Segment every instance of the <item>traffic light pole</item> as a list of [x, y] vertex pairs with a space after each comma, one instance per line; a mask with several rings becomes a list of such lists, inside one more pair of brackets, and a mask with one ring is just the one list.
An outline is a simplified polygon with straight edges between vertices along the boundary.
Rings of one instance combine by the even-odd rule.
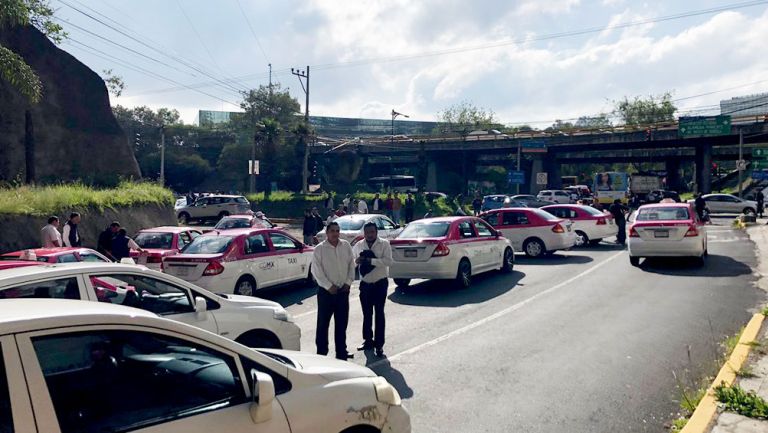
[[[305, 119], [306, 127], [309, 128], [309, 110], [308, 106], [309, 102], [310, 82], [310, 68], [308, 65], [305, 71], [291, 69], [291, 73], [299, 78], [300, 83], [305, 93]], [[308, 168], [309, 152], [309, 148], [308, 137], [304, 137], [305, 142], [302, 166], [302, 188], [301, 193], [304, 194], [308, 193], [308, 182], [309, 172]], [[306, 81], [306, 87], [302, 79], [303, 77]]]
[[[517, 171], [519, 172], [521, 169], [521, 144], [519, 140], [518, 139], [517, 156]], [[516, 183], [516, 194], [520, 194], [520, 183]]]
[[739, 167], [737, 167], [738, 171], [738, 197], [742, 199], [742, 166], [741, 166], [743, 159], [743, 133], [741, 130], [739, 133]]

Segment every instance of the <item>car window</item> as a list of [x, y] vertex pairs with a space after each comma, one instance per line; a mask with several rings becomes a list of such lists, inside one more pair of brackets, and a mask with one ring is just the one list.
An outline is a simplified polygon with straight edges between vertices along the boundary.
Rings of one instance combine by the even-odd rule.
[[471, 238], [476, 237], [472, 224], [468, 221], [461, 221], [458, 225], [459, 234], [461, 238]]
[[67, 253], [69, 254], [65, 254], [58, 256], [56, 262], [59, 263], [74, 263], [78, 261], [76, 256], [72, 253]]
[[720, 196], [712, 196], [704, 198], [705, 201], [711, 201], [715, 202], [722, 201]]
[[10, 396], [5, 366], [4, 363], [2, 348], [0, 348], [0, 433], [13, 433], [14, 429], [10, 400]]
[[193, 230], [193, 231], [188, 232], [191, 239], [192, 240], [196, 239], [197, 237], [201, 235], [201, 233]]
[[397, 237], [398, 239], [417, 238], [423, 238], [442, 237], [446, 235], [450, 226], [450, 222], [419, 222], [417, 221], [406, 226], [406, 227]]
[[726, 196], [723, 197], [724, 201], [725, 201], [733, 203], [737, 203], [741, 201], [736, 197]]
[[560, 191], [556, 191], [558, 192], [555, 192], [555, 195], [568, 197], [569, 195], [568, 193]]
[[387, 218], [383, 217], [380, 218], [382, 224], [382, 228], [385, 230], [391, 230], [395, 229], [395, 224]]
[[208, 204], [210, 199], [206, 198], [201, 198], [203, 199], [198, 199], [194, 204], [194, 206], [203, 206]]
[[683, 207], [674, 207], [666, 208], [659, 207], [655, 208], [641, 208], [638, 213], [635, 221], [673, 220], [690, 220], [689, 210]]
[[172, 245], [173, 237], [173, 233], [151, 232], [141, 232], [136, 236], [135, 241], [141, 248], [170, 249]]
[[503, 215], [503, 225], [525, 225], [529, 224], [529, 220], [527, 215], [522, 212], [504, 212]]
[[263, 235], [261, 233], [256, 235], [251, 235], [245, 239], [245, 255], [264, 253], [269, 252], [269, 248]]
[[86, 262], [106, 262], [106, 260], [102, 257], [96, 254], [88, 252], [80, 252], [79, 254], [81, 261]]
[[292, 240], [286, 236], [275, 233], [270, 233], [270, 239], [272, 243], [275, 250], [293, 250], [297, 248], [296, 243]]
[[499, 225], [499, 214], [496, 212], [492, 213], [490, 213], [483, 216], [482, 218], [494, 227]]
[[566, 215], [567, 209], [563, 208], [549, 208], [549, 207], [545, 209], [545, 210], [553, 215], [557, 216], [561, 218], [566, 218], [565, 213]]
[[80, 294], [78, 282], [76, 277], [71, 277], [37, 282], [6, 288], [0, 290], [0, 299], [31, 298], [41, 298], [48, 299], [52, 298], [59, 299], [80, 299]]
[[36, 337], [32, 341], [62, 433], [87, 432], [125, 432], [242, 404], [247, 401], [235, 360], [230, 356], [184, 340], [147, 332], [119, 330], [104, 331], [87, 331]]
[[232, 242], [233, 238], [229, 236], [202, 236], [193, 240], [193, 241], [184, 251], [185, 254], [217, 254], [225, 252], [228, 249]]
[[192, 239], [189, 234], [190, 233], [184, 232], [180, 232], [178, 236], [178, 248], [181, 249], [183, 248], [190, 243], [191, 243]]
[[249, 203], [248, 200], [244, 197], [236, 197], [235, 200], [236, 203], [245, 204]]
[[95, 292], [96, 298], [101, 302], [123, 305], [146, 310], [159, 315], [163, 315], [189, 313], [194, 311], [194, 307], [186, 290], [157, 279], [150, 277], [127, 274], [102, 274], [90, 276], [91, 287]]
[[490, 227], [484, 222], [476, 219], [475, 223], [475, 227], [477, 231], [479, 237], [490, 237], [494, 236], [494, 230]]

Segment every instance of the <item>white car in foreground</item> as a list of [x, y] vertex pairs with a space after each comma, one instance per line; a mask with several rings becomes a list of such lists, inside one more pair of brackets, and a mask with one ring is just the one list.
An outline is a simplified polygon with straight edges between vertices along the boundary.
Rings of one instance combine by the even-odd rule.
[[[354, 214], [342, 216], [333, 221], [339, 224], [340, 234], [340, 238], [348, 241], [353, 245], [363, 238], [363, 228], [365, 224], [372, 222], [377, 225], [378, 232], [378, 236], [384, 239], [394, 239], [403, 229], [388, 217], [384, 215], [374, 214]], [[323, 242], [326, 238], [325, 228], [317, 234], [318, 239]]]
[[395, 388], [368, 368], [318, 355], [278, 350], [253, 350], [225, 338], [178, 322], [162, 319], [144, 311], [92, 302], [29, 299], [4, 301], [7, 308], [0, 308], [0, 430], [21, 432], [113, 432], [140, 431], [146, 433], [207, 433], [214, 431], [233, 433], [285, 433], [410, 432], [410, 419]]
[[702, 266], [708, 252], [707, 243], [707, 227], [698, 217], [691, 203], [665, 203], [641, 206], [635, 214], [629, 229], [628, 245], [630, 261], [633, 266], [638, 266], [642, 257], [695, 257]]
[[5, 308], [7, 300], [22, 298], [52, 298], [71, 299], [116, 304], [138, 308], [221, 335], [251, 347], [264, 347], [300, 350], [300, 328], [294, 323], [285, 309], [276, 302], [250, 297], [230, 295], [216, 295], [179, 279], [138, 265], [113, 264], [74, 263], [66, 266], [60, 265], [25, 267], [5, 270], [0, 275], [0, 309]]
[[399, 288], [407, 287], [411, 279], [440, 279], [455, 280], [457, 287], [466, 288], [471, 284], [472, 275], [494, 270], [512, 272], [514, 264], [514, 250], [509, 240], [503, 237], [484, 221], [476, 217], [441, 217], [418, 220], [409, 224], [396, 239], [390, 241], [393, 254], [394, 263], [390, 268], [390, 276]]

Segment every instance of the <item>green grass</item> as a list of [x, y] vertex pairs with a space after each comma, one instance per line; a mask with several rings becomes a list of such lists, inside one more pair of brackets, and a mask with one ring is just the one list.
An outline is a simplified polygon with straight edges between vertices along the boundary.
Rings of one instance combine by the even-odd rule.
[[742, 378], [753, 378], [758, 376], [755, 374], [753, 369], [749, 366], [743, 366], [742, 368], [735, 373], [737, 377]]
[[67, 184], [47, 186], [21, 186], [13, 188], [0, 188], [0, 214], [22, 214], [40, 216], [51, 215], [65, 211], [78, 210], [85, 208], [96, 208], [102, 210], [106, 208], [126, 207], [151, 204], [173, 206], [174, 198], [171, 191], [153, 183], [146, 183], [123, 182], [116, 187], [108, 189], [97, 189], [83, 184]]
[[723, 346], [725, 350], [725, 355], [724, 353], [725, 360], [729, 357], [738, 344], [744, 329], [743, 327], [738, 333], [734, 335], [729, 337], [724, 341]]
[[672, 424], [670, 430], [674, 432], [678, 432], [682, 430], [686, 425], [689, 420], [690, 419], [686, 417], [682, 417], [676, 419], [672, 421]]
[[768, 316], [768, 306], [767, 306], [763, 308], [761, 312], [764, 316]]
[[748, 392], [744, 390], [737, 385], [727, 386], [723, 383], [714, 388], [716, 399], [723, 404], [726, 410], [740, 414], [751, 418], [764, 419], [768, 419], [768, 403], [753, 392]]

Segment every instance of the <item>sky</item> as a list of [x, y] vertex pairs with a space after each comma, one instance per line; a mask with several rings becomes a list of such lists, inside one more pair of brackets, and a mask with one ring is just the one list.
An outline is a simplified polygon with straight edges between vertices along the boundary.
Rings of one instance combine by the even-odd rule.
[[310, 115], [388, 119], [392, 108], [417, 120], [436, 120], [438, 111], [464, 101], [494, 111], [498, 120], [506, 124], [529, 124], [545, 127], [554, 122], [610, 111], [615, 100], [671, 92], [683, 114], [714, 114], [721, 99], [768, 91], [768, 57], [763, 53], [768, 36], [768, 1], [710, 0], [683, 1], [577, 0], [301, 0], [49, 0], [71, 38], [60, 46], [98, 73], [109, 70], [123, 78], [126, 86], [122, 96], [111, 98], [114, 105], [176, 108], [186, 123], [195, 123], [199, 109], [239, 111], [240, 91], [269, 84], [268, 63], [273, 65], [272, 81], [287, 89], [304, 105], [304, 91], [290, 68], [310, 69]]

